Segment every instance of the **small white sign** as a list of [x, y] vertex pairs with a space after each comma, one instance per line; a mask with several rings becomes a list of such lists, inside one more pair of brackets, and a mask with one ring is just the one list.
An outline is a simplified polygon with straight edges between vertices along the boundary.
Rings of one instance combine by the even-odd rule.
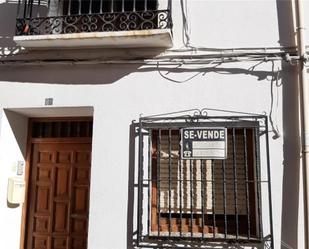
[[197, 128], [185, 128], [181, 129], [181, 158], [184, 159], [227, 159], [227, 129], [222, 127], [203, 127]]

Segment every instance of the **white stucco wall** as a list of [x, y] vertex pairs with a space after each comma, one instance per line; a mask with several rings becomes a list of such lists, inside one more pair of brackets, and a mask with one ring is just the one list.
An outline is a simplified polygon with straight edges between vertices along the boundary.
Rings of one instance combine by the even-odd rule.
[[[243, 68], [252, 66], [257, 63], [235, 63], [220, 68], [221, 73], [210, 72], [203, 75], [197, 72], [187, 73], [169, 73], [163, 68], [161, 73], [172, 79], [184, 80], [198, 74], [195, 78], [183, 83], [177, 83], [164, 79], [155, 69], [148, 72], [126, 66], [109, 67], [101, 66], [88, 71], [89, 80], [86, 85], [46, 84], [10, 82], [9, 84], [0, 84], [0, 93], [7, 93], [0, 96], [0, 100], [4, 108], [18, 108], [27, 107], [44, 108], [44, 97], [54, 97], [54, 107], [92, 106], [94, 110], [93, 148], [89, 232], [89, 248], [104, 248], [115, 249], [127, 247], [127, 209], [128, 197], [129, 131], [132, 120], [137, 120], [140, 114], [149, 115], [203, 107], [254, 113], [269, 113], [271, 106], [271, 87], [270, 83], [271, 63], [264, 63], [259, 66], [250, 74], [243, 72]], [[270, 145], [273, 178], [272, 182], [275, 193], [281, 193], [282, 189], [283, 169], [283, 136], [278, 139], [270, 141]], [[282, 111], [283, 88], [288, 86], [273, 87], [274, 99], [275, 103], [273, 110], [274, 120], [281, 133], [283, 124]], [[276, 246], [280, 245], [281, 227], [282, 194], [275, 194], [273, 202], [275, 233]], [[72, 72], [72, 66], [61, 66], [52, 69], [63, 76], [70, 75], [72, 82], [76, 76]], [[131, 68], [132, 72], [120, 78], [114, 83], [104, 84], [105, 76], [116, 76], [122, 71], [130, 71]], [[1, 183], [3, 190], [10, 172], [7, 168], [1, 167]], [[29, 68], [25, 67], [19, 69], [19, 73], [30, 70], [33, 75], [44, 73], [40, 68]], [[2, 138], [11, 129], [2, 117]], [[20, 210], [15, 210], [12, 216], [6, 214], [6, 219], [19, 220]], [[89, 84], [93, 78], [101, 77], [103, 84], [93, 85]], [[0, 145], [6, 146], [8, 139], [0, 139]], [[10, 222], [14, 228], [19, 229], [19, 222]], [[11, 239], [18, 240], [19, 234], [10, 234]], [[2, 206], [4, 212], [13, 212], [6, 207]], [[14, 148], [7, 147], [7, 150], [13, 151], [17, 149], [16, 144]], [[2, 245], [6, 245], [9, 241], [1, 240]], [[289, 119], [288, 123], [293, 126], [294, 121]], [[2, 157], [6, 158], [7, 152], [4, 151]], [[289, 79], [284, 84], [291, 84]], [[10, 159], [17, 160], [16, 155]], [[9, 139], [14, 142], [14, 136]], [[11, 74], [10, 69], [6, 73]], [[277, 63], [276, 68], [281, 66]], [[80, 69], [75, 67], [76, 72]]]
[[17, 163], [19, 161], [24, 161], [24, 146], [17, 143], [25, 144], [26, 126], [27, 123], [25, 118], [17, 116], [12, 117], [16, 123], [17, 126], [20, 126], [15, 130], [18, 131], [19, 140], [18, 142], [13, 132], [6, 115], [2, 111], [1, 118], [1, 130], [0, 134], [1, 138], [0, 151], [1, 149], [0, 158], [1, 171], [0, 176], [0, 184], [1, 188], [0, 195], [0, 217], [2, 225], [0, 227], [0, 231], [3, 235], [1, 240], [4, 242], [0, 246], [5, 247], [19, 248], [20, 241], [19, 240], [20, 236], [21, 216], [21, 205], [12, 204], [8, 203], [7, 199], [7, 195], [8, 177], [16, 177]]
[[[187, 7], [188, 13], [188, 24], [191, 37], [191, 45], [212, 48], [250, 47], [268, 47], [280, 45], [278, 22], [277, 5], [281, 5], [277, 1], [269, 0], [258, 1], [256, 0], [245, 1], [241, 0], [232, 1], [222, 0], [218, 1], [212, 0], [196, 0], [192, 1], [188, 1]], [[181, 46], [181, 33], [182, 27], [175, 22], [175, 29], [177, 38], [176, 45]], [[180, 20], [181, 7], [178, 1], [173, 2], [174, 16]], [[285, 18], [288, 22], [288, 17], [286, 14]]]
[[[89, 229], [88, 249], [130, 249], [128, 242], [128, 199], [130, 126], [132, 120], [137, 120], [140, 114], [149, 115], [204, 107], [224, 110], [254, 113], [269, 114], [272, 108], [272, 117], [281, 134], [279, 139], [270, 139], [270, 153], [273, 195], [273, 211], [275, 248], [304, 248], [303, 241], [302, 184], [299, 179], [299, 154], [297, 89], [296, 67], [277, 61], [274, 66], [275, 71], [279, 70], [278, 83], [270, 81], [274, 74], [271, 62], [264, 62], [250, 70], [257, 62], [224, 63], [212, 69], [213, 65], [176, 66], [106, 65], [67, 65], [15, 66], [0, 67], [0, 235], [0, 248], [13, 249], [19, 248], [20, 235], [21, 207], [13, 208], [7, 206], [6, 198], [7, 180], [15, 172], [11, 164], [23, 158], [26, 138], [27, 118], [35, 115], [54, 116], [64, 115], [63, 107], [92, 107], [94, 119]], [[290, 46], [294, 44], [292, 21], [289, 1], [270, 0], [260, 1], [235, 1], [196, 0], [188, 2], [188, 9], [190, 44], [198, 47], [213, 48]], [[14, 32], [15, 18], [15, 5], [9, 2], [2, 2], [0, 6], [0, 57], [7, 50], [15, 46], [11, 39]], [[173, 1], [174, 42], [175, 48], [183, 47], [183, 32], [181, 8], [179, 1]], [[42, 112], [45, 98], [54, 98], [53, 111]], [[82, 110], [74, 112], [74, 115], [86, 115]], [[7, 115], [7, 110], [13, 110], [20, 113]], [[33, 109], [24, 108], [41, 108], [39, 114]], [[65, 115], [69, 115], [70, 111], [66, 110]], [[268, 219], [265, 212], [264, 220]]]

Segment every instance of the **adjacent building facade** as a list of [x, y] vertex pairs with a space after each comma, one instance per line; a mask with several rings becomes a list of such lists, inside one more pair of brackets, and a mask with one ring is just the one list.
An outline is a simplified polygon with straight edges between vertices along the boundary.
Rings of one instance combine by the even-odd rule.
[[[301, 54], [299, 32], [309, 25], [309, 16], [304, 15], [302, 24], [299, 13], [309, 9], [307, 2], [273, 0], [255, 1], [118, 0], [0, 1], [0, 235], [0, 247], [10, 249], [70, 249], [195, 248], [306, 248], [304, 194], [301, 133], [302, 121], [302, 81], [306, 76], [306, 56]], [[303, 44], [309, 44], [309, 32], [302, 39]]]

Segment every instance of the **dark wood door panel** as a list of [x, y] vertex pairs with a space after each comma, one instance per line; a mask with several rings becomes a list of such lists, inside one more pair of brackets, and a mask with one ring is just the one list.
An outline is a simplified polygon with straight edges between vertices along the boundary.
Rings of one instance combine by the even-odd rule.
[[30, 188], [27, 224], [27, 235], [26, 240], [27, 249], [87, 249], [87, 243], [88, 223], [89, 201], [90, 175], [91, 151], [91, 143], [84, 143], [73, 142], [64, 143], [62, 139], [61, 143], [48, 143], [44, 142], [40, 143], [34, 143], [32, 146]]

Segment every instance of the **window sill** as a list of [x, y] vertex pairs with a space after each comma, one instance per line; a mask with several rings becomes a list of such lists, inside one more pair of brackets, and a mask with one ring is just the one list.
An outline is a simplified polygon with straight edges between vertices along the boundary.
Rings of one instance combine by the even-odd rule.
[[84, 47], [82, 48], [90, 47], [125, 48], [155, 47], [160, 48], [168, 48], [172, 47], [172, 35], [170, 29], [153, 29], [149, 30], [127, 31], [103, 32], [77, 33], [71, 34], [34, 35], [18, 36], [14, 36], [14, 41], [19, 45], [26, 48], [36, 48], [42, 49], [58, 47], [59, 48], [75, 48]]
[[235, 240], [242, 241], [250, 241], [258, 243], [262, 241], [254, 236], [249, 239], [248, 238], [248, 237], [244, 235], [239, 235], [236, 239], [236, 235], [233, 235], [221, 233], [216, 233], [216, 236], [214, 237], [213, 233], [203, 233], [205, 234], [194, 232], [196, 233], [186, 232], [182, 232], [180, 235], [180, 232], [171, 232], [171, 234], [168, 233], [170, 232], [162, 232], [162, 231], [159, 233], [155, 231], [153, 231], [149, 234], [149, 238], [159, 238], [157, 237], [166, 238], [170, 238], [168, 237], [177, 238], [184, 238], [182, 239], [188, 238], [192, 239], [197, 238], [203, 239], [226, 240], [226, 241], [230, 240], [237, 241]]

